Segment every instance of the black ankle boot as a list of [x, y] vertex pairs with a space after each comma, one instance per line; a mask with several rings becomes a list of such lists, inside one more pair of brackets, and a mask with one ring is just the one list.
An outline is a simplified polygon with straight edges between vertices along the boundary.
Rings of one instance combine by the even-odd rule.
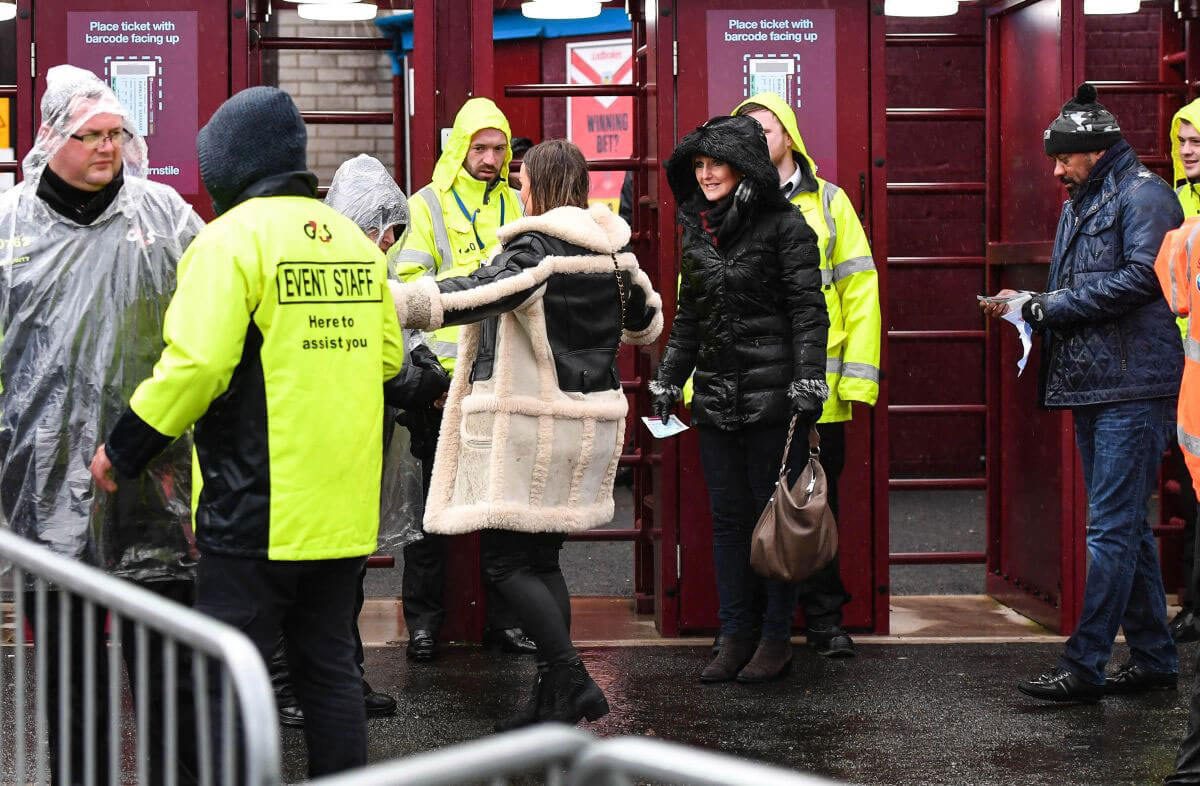
[[568, 663], [551, 665], [543, 681], [544, 691], [542, 707], [537, 721], [559, 722], [573, 725], [585, 718], [589, 721], [595, 721], [609, 712], [609, 707], [603, 692], [590, 677], [582, 662], [578, 660]]
[[494, 725], [495, 732], [503, 732], [531, 725], [539, 721], [539, 714], [545, 702], [546, 693], [545, 688], [549, 666], [539, 663], [531, 693], [524, 707], [512, 715], [498, 720]]

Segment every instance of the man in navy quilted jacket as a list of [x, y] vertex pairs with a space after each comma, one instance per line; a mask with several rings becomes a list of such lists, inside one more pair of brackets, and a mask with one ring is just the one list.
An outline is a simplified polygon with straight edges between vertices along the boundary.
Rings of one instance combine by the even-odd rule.
[[[1183, 360], [1178, 328], [1158, 286], [1153, 265], [1165, 233], [1183, 222], [1181, 207], [1170, 186], [1143, 166], [1123, 136], [1115, 117], [1096, 100], [1096, 88], [1084, 83], [1044, 133], [1045, 149], [1054, 162], [1054, 174], [1070, 192], [1057, 228], [1047, 288], [1044, 293], [1001, 292], [1015, 298], [1005, 303], [983, 304], [988, 315], [998, 316], [1015, 307], [1043, 338], [1039, 383], [1043, 407], [1071, 409], [1089, 503], [1087, 537], [1089, 560], [1081, 619], [1054, 669], [1018, 685], [1020, 692], [1042, 700], [1094, 702], [1107, 695], [1176, 688], [1178, 659], [1166, 622], [1165, 595], [1147, 509], [1168, 433], [1173, 431]], [[1104, 674], [1118, 628], [1123, 628], [1132, 655], [1115, 673]]]

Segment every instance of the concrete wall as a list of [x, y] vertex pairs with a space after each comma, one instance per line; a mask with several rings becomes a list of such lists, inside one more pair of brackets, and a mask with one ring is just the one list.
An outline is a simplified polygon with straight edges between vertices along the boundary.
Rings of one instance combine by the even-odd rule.
[[[392, 111], [392, 74], [389, 54], [384, 51], [321, 52], [301, 51], [280, 51], [275, 54], [279, 87], [291, 93], [302, 111]], [[393, 167], [393, 128], [389, 125], [309, 125], [309, 164], [324, 186], [328, 185], [338, 165], [361, 152], [379, 158], [390, 171]], [[302, 36], [342, 36], [379, 37], [379, 31], [373, 22], [327, 23], [300, 19], [293, 9], [280, 9], [273, 20], [274, 34], [285, 37]]]

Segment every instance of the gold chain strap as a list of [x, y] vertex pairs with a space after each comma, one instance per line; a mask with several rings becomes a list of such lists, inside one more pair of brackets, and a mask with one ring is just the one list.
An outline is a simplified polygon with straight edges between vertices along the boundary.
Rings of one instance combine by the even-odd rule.
[[619, 300], [621, 312], [621, 329], [624, 329], [626, 322], [626, 307], [627, 295], [623, 279], [621, 275], [616, 255], [612, 254], [612, 259], [614, 263], [614, 274], [617, 283], [619, 294]]

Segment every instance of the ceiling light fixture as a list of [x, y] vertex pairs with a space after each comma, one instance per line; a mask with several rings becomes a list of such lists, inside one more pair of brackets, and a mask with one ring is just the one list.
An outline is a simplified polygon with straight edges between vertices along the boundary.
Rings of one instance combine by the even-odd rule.
[[1140, 0], [1085, 0], [1084, 5], [1085, 14], [1092, 15], [1109, 15], [1138, 13], [1140, 9]]
[[529, 0], [521, 4], [521, 10], [523, 15], [528, 18], [541, 19], [574, 19], [591, 18], [599, 15], [601, 10], [601, 2], [597, 0]]
[[958, 0], [885, 0], [885, 14], [889, 16], [910, 17], [931, 17], [948, 16], [956, 14], [958, 10]]
[[297, 14], [304, 19], [314, 21], [360, 21], [375, 19], [378, 9], [376, 4], [352, 2], [350, 3], [306, 3], [297, 6]]

